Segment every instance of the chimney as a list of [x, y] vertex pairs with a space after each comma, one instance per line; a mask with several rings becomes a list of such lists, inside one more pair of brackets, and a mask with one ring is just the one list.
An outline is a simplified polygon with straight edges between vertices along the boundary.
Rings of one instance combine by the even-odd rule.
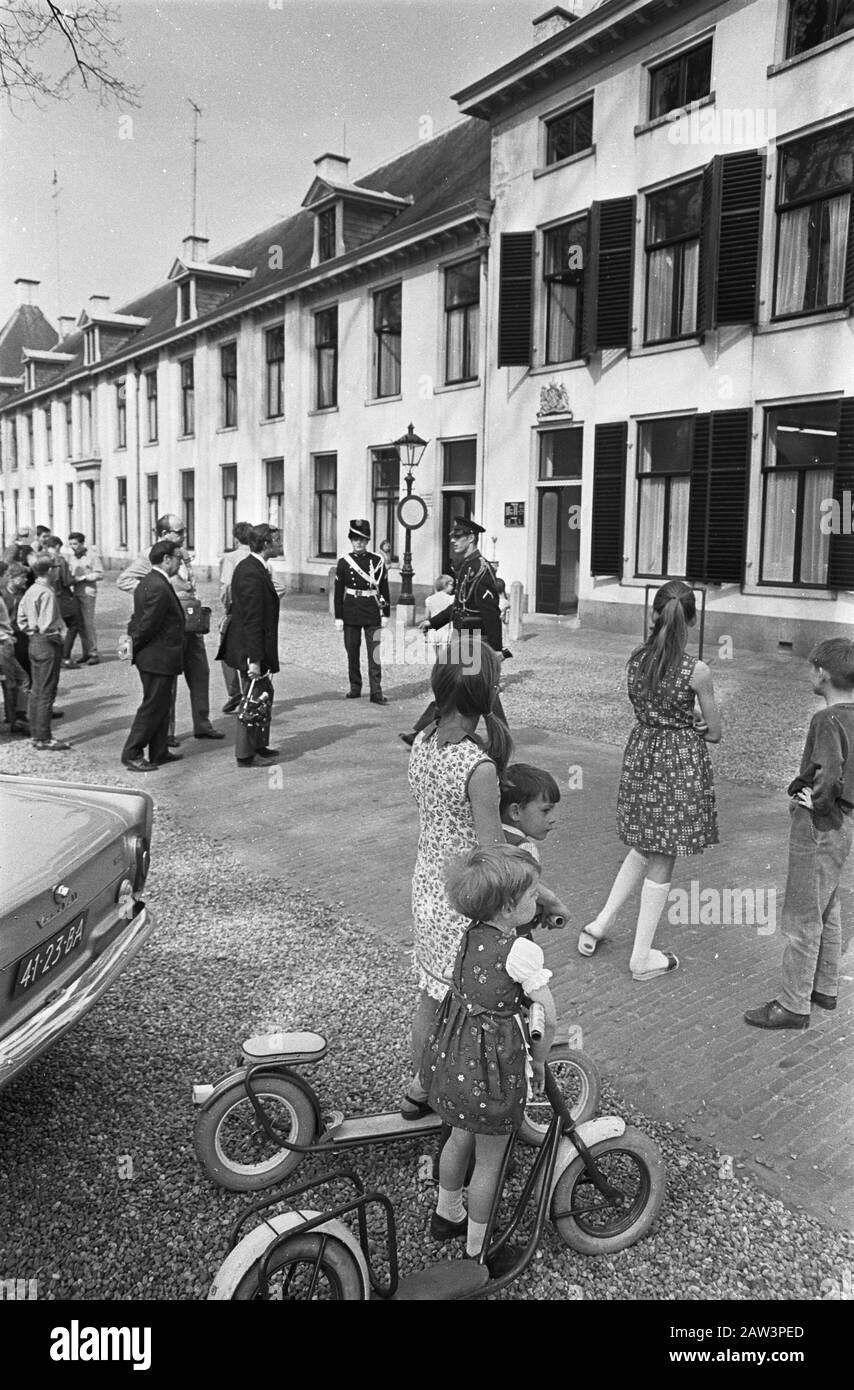
[[90, 316], [96, 316], [108, 312], [110, 296], [103, 294], [92, 294], [89, 298], [89, 310]]
[[208, 238], [195, 235], [189, 235], [182, 240], [182, 261], [204, 262], [207, 257]]
[[40, 285], [40, 281], [22, 277], [18, 277], [14, 282], [17, 288], [17, 306], [34, 305], [36, 301], [35, 296], [35, 292]]
[[76, 323], [74, 316], [59, 316], [58, 321], [58, 326], [59, 338], [63, 339], [70, 335], [74, 330]]
[[533, 20], [534, 37], [533, 41], [535, 45], [539, 44], [566, 29], [579, 18], [586, 8], [586, 0], [568, 0], [568, 7], [555, 6]]
[[348, 183], [349, 158], [331, 153], [326, 153], [314, 160], [317, 177], [333, 183]]

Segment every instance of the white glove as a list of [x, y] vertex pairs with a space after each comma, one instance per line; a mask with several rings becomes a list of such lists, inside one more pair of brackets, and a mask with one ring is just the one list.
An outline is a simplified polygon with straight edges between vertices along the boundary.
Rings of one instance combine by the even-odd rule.
[[419, 630], [421, 634], [426, 636], [431, 630], [431, 625], [429, 620], [424, 620], [419, 623]]
[[343, 630], [344, 623], [342, 619], [335, 619], [334, 626], [335, 626], [335, 630], [339, 632]]
[[389, 619], [386, 617], [381, 617], [381, 628], [385, 629], [388, 625]]

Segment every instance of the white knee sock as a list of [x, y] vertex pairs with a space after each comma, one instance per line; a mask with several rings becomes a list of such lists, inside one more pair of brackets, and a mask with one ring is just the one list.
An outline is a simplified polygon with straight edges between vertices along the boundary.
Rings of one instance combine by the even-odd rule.
[[584, 929], [590, 932], [593, 927], [592, 935], [601, 937], [610, 928], [617, 913], [633, 894], [644, 878], [648, 862], [647, 858], [635, 849], [631, 849], [619, 869], [606, 902], [596, 918]]
[[666, 966], [667, 962], [663, 952], [652, 950], [652, 944], [658, 923], [670, 890], [670, 883], [659, 884], [644, 878], [633, 949], [630, 959], [630, 969], [634, 972], [660, 968]]
[[446, 1220], [458, 1223], [466, 1218], [466, 1212], [463, 1202], [463, 1187], [452, 1191], [439, 1185], [436, 1211], [437, 1215]]
[[479, 1255], [483, 1247], [484, 1240], [487, 1227], [487, 1223], [478, 1223], [469, 1218], [468, 1224], [466, 1253], [473, 1257]]

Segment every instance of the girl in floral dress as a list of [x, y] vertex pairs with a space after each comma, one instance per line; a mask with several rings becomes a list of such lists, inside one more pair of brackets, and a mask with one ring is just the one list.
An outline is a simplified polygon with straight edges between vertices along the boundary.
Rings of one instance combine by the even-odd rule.
[[[419, 807], [420, 831], [412, 889], [415, 955], [419, 995], [412, 1027], [413, 1078], [400, 1110], [403, 1117], [412, 1120], [430, 1112], [419, 1076], [424, 1045], [447, 989], [447, 984], [466, 921], [450, 904], [445, 893], [444, 871], [448, 859], [476, 848], [504, 844], [499, 809], [499, 776], [511, 757], [512, 745], [506, 725], [492, 713], [500, 677], [500, 660], [486, 643], [480, 643], [479, 659], [473, 661], [467, 638], [454, 633], [446, 660], [436, 664], [430, 680], [439, 719], [415, 737], [409, 764], [409, 783]], [[486, 747], [474, 734], [480, 718], [486, 722]]]
[[[498, 849], [476, 850], [448, 870], [447, 892], [450, 902], [468, 921], [457, 951], [452, 980], [424, 1053], [421, 1075], [431, 1106], [452, 1129], [440, 1157], [437, 1208], [431, 1219], [431, 1234], [437, 1241], [466, 1236], [468, 1256], [480, 1255], [508, 1138], [521, 1125], [528, 1092], [529, 1045], [520, 1014], [526, 999], [544, 1005], [546, 1024], [542, 1039], [530, 1044], [534, 1088], [542, 1091], [545, 1065], [554, 1031], [555, 1011], [541, 948], [532, 941], [516, 935], [516, 928], [529, 923], [536, 912], [538, 868], [526, 851], [508, 846]], [[463, 1205], [463, 1184], [473, 1148], [476, 1160], [468, 1191], [468, 1213]]]
[[[591, 956], [611, 927], [618, 912], [642, 882], [641, 899], [630, 966], [634, 981], [649, 981], [679, 968], [677, 956], [652, 948], [655, 931], [667, 900], [676, 856], [693, 855], [719, 842], [711, 762], [706, 744], [720, 742], [721, 724], [709, 668], [685, 651], [689, 628], [697, 620], [693, 590], [682, 581], [669, 581], [657, 591], [653, 604], [653, 628], [647, 640], [633, 652], [627, 665], [629, 695], [637, 720], [626, 745], [618, 797], [618, 835], [630, 848], [600, 914], [579, 934], [578, 951]], [[695, 700], [700, 704], [701, 716], [695, 715]]]

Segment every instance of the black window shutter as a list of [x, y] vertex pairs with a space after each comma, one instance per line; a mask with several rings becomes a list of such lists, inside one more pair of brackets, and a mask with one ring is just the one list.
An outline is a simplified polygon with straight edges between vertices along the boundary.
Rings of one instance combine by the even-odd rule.
[[713, 413], [711, 417], [708, 517], [708, 542], [706, 576], [711, 583], [742, 583], [744, 573], [747, 511], [747, 493], [753, 430], [752, 410], [733, 410]]
[[844, 282], [844, 302], [848, 305], [854, 304], [854, 192], [852, 192], [850, 202], [846, 256], [846, 266]]
[[709, 468], [710, 415], [696, 415], [694, 420], [689, 501], [686, 575], [691, 581], [705, 582], [707, 577]]
[[716, 156], [704, 170], [698, 299], [698, 328], [702, 331], [724, 325], [757, 322], [757, 291], [761, 250], [761, 229], [765, 174], [765, 157], [757, 151], [747, 151], [724, 156]]
[[531, 360], [534, 233], [530, 232], [502, 234], [501, 239], [499, 291], [498, 366], [529, 366]]
[[628, 430], [627, 421], [596, 425], [595, 429], [591, 550], [591, 575], [622, 575], [623, 562], [624, 508], [626, 459]]
[[589, 228], [588, 273], [585, 284], [585, 307], [589, 307], [584, 326], [584, 344], [586, 353], [605, 348], [627, 348], [631, 347], [633, 276], [636, 200], [633, 196], [594, 203], [591, 208]]
[[721, 325], [756, 322], [763, 199], [765, 179], [765, 156], [755, 150], [721, 156], [719, 251], [718, 255], [715, 323]]
[[[854, 498], [854, 398], [844, 398], [840, 404], [838, 451], [833, 494], [841, 518], [850, 514], [846, 508], [844, 495], [846, 491]], [[854, 534], [843, 534], [839, 531], [830, 535], [828, 577], [830, 587], [840, 589], [854, 589]]]

